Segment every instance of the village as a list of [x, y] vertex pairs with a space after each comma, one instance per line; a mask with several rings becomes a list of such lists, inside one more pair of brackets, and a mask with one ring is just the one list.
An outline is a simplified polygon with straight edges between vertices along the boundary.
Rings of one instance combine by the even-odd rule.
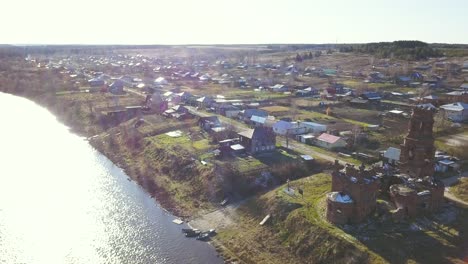
[[[276, 54], [265, 56], [247, 53], [231, 59], [197, 60], [177, 56], [154, 58], [138, 55], [126, 55], [74, 57], [52, 61], [42, 66], [60, 71], [74, 86], [76, 90], [68, 92], [104, 92], [111, 95], [105, 106], [93, 106], [103, 115], [121, 122], [137, 116], [146, 123], [151, 123], [144, 117], [153, 114], [178, 120], [197, 119], [200, 126], [212, 135], [223, 133], [227, 130], [242, 132], [247, 129], [262, 130], [272, 130], [271, 138], [266, 138], [255, 146], [237, 144], [244, 138], [241, 133], [235, 137], [239, 140], [224, 141], [230, 138], [215, 137], [221, 141], [218, 149], [228, 152], [256, 154], [262, 152], [271, 152], [275, 146], [288, 142], [291, 149], [300, 148], [349, 161], [370, 164], [383, 159], [391, 164], [399, 161], [399, 152], [397, 148], [403, 135], [413, 106], [429, 103], [438, 108], [434, 131], [442, 136], [436, 139], [438, 146], [436, 172], [457, 171], [461, 165], [450, 150], [468, 142], [463, 133], [468, 116], [468, 62], [460, 58], [438, 58], [423, 62], [393, 62], [388, 59], [379, 60], [367, 55], [353, 56], [347, 64], [339, 65], [340, 60], [347, 60], [350, 55], [329, 50], [299, 53], [277, 52], [284, 56], [274, 60]], [[129, 104], [124, 101], [132, 98], [135, 103]]]
[[[25, 57], [28, 64], [40, 69], [55, 72], [69, 88], [54, 92], [62, 100], [80, 103], [79, 110], [90, 116], [96, 125], [86, 131], [89, 140], [96, 148], [136, 175], [135, 179], [171, 211], [195, 225], [207, 228], [218, 220], [220, 246], [232, 251], [231, 241], [239, 242], [231, 231], [238, 227], [254, 228], [252, 223], [226, 224], [238, 210], [264, 225], [271, 221], [274, 226], [289, 219], [277, 205], [265, 206], [276, 198], [291, 206], [308, 207], [307, 220], [320, 222], [329, 228], [337, 226], [370, 248], [369, 239], [356, 226], [388, 221], [402, 225], [422, 216], [455, 211], [445, 205], [467, 206], [468, 202], [452, 187], [468, 176], [468, 157], [464, 151], [468, 144], [468, 57], [443, 56], [420, 61], [382, 58], [362, 53], [348, 53], [332, 47], [295, 49], [263, 46], [232, 47], [176, 47], [118, 50], [98, 55], [56, 55], [52, 57]], [[253, 196], [256, 202], [266, 200], [258, 211], [248, 213]], [[308, 180], [319, 186], [326, 184], [327, 188], [308, 186]], [[454, 221], [444, 220], [440, 225], [449, 225]], [[313, 197], [311, 203], [303, 197]], [[209, 219], [211, 213], [217, 220]]]

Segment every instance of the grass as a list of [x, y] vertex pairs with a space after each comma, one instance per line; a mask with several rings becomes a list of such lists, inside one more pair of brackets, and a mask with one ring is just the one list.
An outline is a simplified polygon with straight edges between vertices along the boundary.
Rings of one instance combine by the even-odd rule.
[[[302, 188], [304, 195], [289, 195], [284, 192], [286, 185], [280, 186], [274, 190], [250, 200], [238, 209], [234, 226], [219, 230], [219, 235], [215, 238], [228, 248], [228, 260], [246, 263], [304, 263], [464, 263], [460, 257], [462, 243], [467, 239], [468, 222], [466, 222], [467, 210], [450, 206], [444, 207], [438, 214], [424, 216], [404, 222], [397, 223], [372, 217], [370, 221], [359, 225], [350, 225], [345, 228], [328, 223], [324, 218], [326, 209], [325, 195], [331, 190], [331, 179], [329, 175], [321, 173], [291, 182], [290, 186], [294, 189]], [[267, 213], [273, 215], [267, 226], [258, 226], [260, 222]], [[414, 226], [420, 228], [415, 231]]]
[[266, 106], [268, 107], [263, 107], [259, 109], [264, 110], [273, 115], [277, 114], [275, 113], [280, 113], [289, 112], [291, 109], [289, 107], [279, 106]]
[[331, 120], [336, 120], [336, 118], [325, 114], [314, 111], [312, 111], [300, 110], [299, 112], [298, 110], [297, 118], [300, 119], [306, 119], [306, 118], [319, 121], [322, 120], [330, 121]]
[[254, 157], [249, 156], [247, 157], [235, 157], [233, 161], [229, 161], [238, 171], [242, 173], [246, 173], [250, 171], [262, 169], [267, 169], [267, 166], [262, 162]]
[[[203, 155], [211, 148], [214, 146], [210, 143], [209, 139], [203, 138], [192, 141], [186, 132], [182, 130], [182, 136], [178, 137], [171, 137], [165, 134], [161, 134], [145, 138], [146, 140], [159, 147], [165, 149], [165, 151], [170, 152], [176, 154], [179, 150], [173, 147], [180, 147], [189, 152], [193, 154]], [[194, 130], [198, 129], [198, 127], [193, 127]], [[196, 139], [196, 137], [193, 138]]]
[[361, 81], [355, 80], [344, 80], [342, 83], [346, 86], [353, 88], [366, 87], [370, 89], [389, 89], [398, 87], [395, 84], [391, 83], [365, 83]]
[[459, 182], [460, 183], [458, 183], [450, 188], [450, 192], [452, 193], [458, 198], [467, 202], [468, 202], [468, 178], [461, 178]]
[[361, 127], [365, 128], [372, 124], [370, 124], [360, 121], [350, 119], [346, 118], [342, 118], [342, 120], [348, 123], [349, 123], [360, 126]]
[[363, 164], [361, 163], [363, 162], [356, 159], [347, 157], [345, 157], [338, 155], [338, 153], [331, 151], [315, 146], [306, 145], [306, 146], [314, 151], [315, 151], [322, 154], [336, 158], [340, 160], [342, 160], [351, 164], [359, 165]]
[[[324, 205], [323, 201], [326, 193], [330, 190], [330, 175], [320, 173], [303, 179], [290, 182], [291, 187], [295, 189], [302, 187], [305, 196], [290, 196], [283, 191], [286, 185], [280, 186], [274, 190], [247, 202], [238, 209], [238, 217], [236, 226], [219, 231], [216, 240], [220, 240], [230, 251], [232, 260], [239, 260], [244, 263], [324, 263], [335, 262], [326, 255], [335, 250], [344, 250], [338, 247], [357, 242], [353, 238], [334, 226], [323, 220]], [[272, 219], [267, 226], [259, 226], [259, 222], [268, 213], [272, 214]]]

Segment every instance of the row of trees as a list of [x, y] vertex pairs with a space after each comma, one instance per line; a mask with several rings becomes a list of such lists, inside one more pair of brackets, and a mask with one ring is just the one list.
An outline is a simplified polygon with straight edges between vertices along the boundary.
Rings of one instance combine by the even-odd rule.
[[352, 52], [369, 53], [381, 58], [395, 58], [409, 60], [417, 60], [426, 59], [430, 57], [438, 57], [443, 55], [439, 49], [432, 48], [429, 44], [419, 41], [396, 41], [392, 42], [385, 42], [373, 43], [354, 45], [345, 45], [340, 47], [339, 50], [341, 52]]

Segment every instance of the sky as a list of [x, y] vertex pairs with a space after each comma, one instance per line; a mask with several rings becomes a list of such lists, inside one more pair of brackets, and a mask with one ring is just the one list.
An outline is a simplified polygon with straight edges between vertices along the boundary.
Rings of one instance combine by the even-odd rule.
[[468, 44], [468, 0], [321, 0], [182, 0], [53, 0], [2, 0], [2, 13], [0, 17], [0, 43], [5, 44], [256, 44], [279, 43], [359, 43], [400, 40], [419, 40], [431, 43], [459, 43]]

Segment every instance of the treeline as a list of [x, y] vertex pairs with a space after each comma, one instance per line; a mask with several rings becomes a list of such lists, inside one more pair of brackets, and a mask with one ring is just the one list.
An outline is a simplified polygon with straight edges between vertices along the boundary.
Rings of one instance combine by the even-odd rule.
[[393, 42], [385, 42], [373, 43], [350, 45], [342, 45], [338, 48], [340, 52], [355, 52], [371, 54], [381, 58], [395, 58], [409, 60], [417, 60], [426, 59], [430, 57], [439, 57], [444, 55], [439, 49], [434, 48], [430, 45], [424, 42], [418, 41], [395, 41]]
[[5, 59], [9, 58], [20, 57], [24, 56], [24, 50], [18, 47], [7, 45], [0, 45], [0, 59]]

